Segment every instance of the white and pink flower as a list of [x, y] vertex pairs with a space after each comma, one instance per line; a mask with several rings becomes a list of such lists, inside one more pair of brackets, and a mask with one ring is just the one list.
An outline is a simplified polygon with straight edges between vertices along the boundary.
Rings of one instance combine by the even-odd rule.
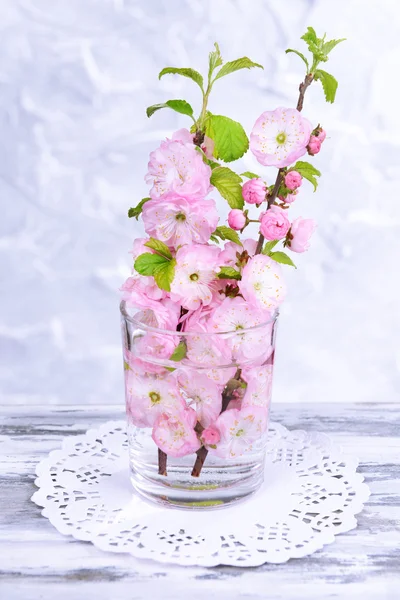
[[213, 289], [216, 279], [216, 274], [219, 264], [219, 258], [220, 250], [215, 246], [210, 246], [198, 244], [193, 244], [179, 249], [176, 255], [176, 265], [174, 278], [171, 284], [171, 299], [178, 302], [185, 308], [193, 311], [202, 305], [207, 306], [212, 302], [213, 296]]
[[265, 182], [260, 178], [252, 178], [243, 184], [242, 189], [242, 194], [245, 201], [249, 204], [261, 204], [266, 198], [266, 192], [267, 190]]
[[257, 119], [250, 136], [250, 149], [261, 164], [267, 166], [285, 167], [297, 160], [307, 152], [307, 147], [310, 137], [312, 129], [311, 123], [305, 118], [301, 114], [297, 109], [285, 108], [280, 107], [273, 111], [266, 111]]
[[294, 252], [301, 253], [309, 249], [311, 237], [316, 228], [317, 224], [315, 220], [311, 219], [304, 219], [300, 217], [293, 221], [289, 234], [287, 242], [287, 246]]
[[194, 429], [197, 419], [196, 412], [190, 408], [185, 408], [172, 414], [162, 413], [155, 420], [152, 433], [152, 437], [157, 446], [169, 456], [180, 457], [196, 452], [201, 447], [201, 443]]
[[171, 374], [160, 378], [155, 375], [145, 376], [139, 376], [133, 371], [128, 371], [126, 378], [127, 412], [129, 421], [138, 427], [152, 427], [157, 417], [163, 414], [173, 415], [181, 411], [186, 408], [186, 404], [179, 391], [175, 378]]
[[220, 415], [216, 421], [215, 426], [218, 430], [220, 435], [220, 439], [215, 448], [209, 447], [210, 452], [222, 458], [237, 458], [248, 452], [252, 451], [255, 443], [260, 440], [267, 429], [268, 423], [268, 410], [257, 406], [247, 406], [238, 410], [237, 409], [227, 410]]
[[190, 202], [186, 199], [173, 193], [164, 194], [162, 199], [151, 200], [145, 203], [143, 209], [143, 220], [146, 232], [151, 236], [160, 240], [169, 246], [176, 246], [194, 243], [205, 243], [209, 241], [211, 234], [217, 226], [219, 219], [214, 199], [199, 199], [194, 202]]
[[146, 179], [146, 183], [153, 184], [150, 193], [152, 199], [162, 198], [167, 193], [172, 192], [189, 200], [202, 200], [211, 189], [210, 181], [211, 171], [210, 167], [204, 163], [202, 156], [196, 149], [192, 141], [187, 140], [181, 130], [176, 134], [179, 139], [167, 140], [161, 143], [160, 147], [151, 153]]
[[271, 315], [267, 312], [247, 302], [241, 297], [231, 298], [227, 296], [218, 308], [214, 312], [209, 325], [210, 330], [218, 332], [234, 332], [234, 333], [224, 336], [224, 340], [231, 350], [233, 359], [240, 361], [252, 359], [256, 359], [262, 357], [265, 361], [271, 353], [272, 349], [268, 340], [271, 336]]
[[254, 306], [264, 310], [271, 311], [277, 308], [283, 301], [285, 296], [286, 290], [283, 280], [281, 267], [271, 258], [263, 254], [259, 254], [250, 259], [242, 272], [242, 278], [239, 282], [239, 288], [245, 300]]
[[195, 369], [179, 369], [178, 381], [182, 394], [185, 398], [187, 403], [196, 410], [197, 419], [204, 428], [209, 427], [217, 418], [221, 411], [222, 403], [222, 397], [220, 389], [218, 385], [207, 377], [204, 373], [196, 371]]

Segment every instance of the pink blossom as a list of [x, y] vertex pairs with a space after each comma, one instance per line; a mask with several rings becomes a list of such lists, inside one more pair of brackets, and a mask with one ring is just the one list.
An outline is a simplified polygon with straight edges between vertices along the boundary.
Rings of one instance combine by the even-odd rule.
[[271, 208], [264, 212], [260, 216], [260, 231], [267, 240], [276, 240], [283, 239], [287, 234], [290, 228], [290, 223], [286, 211], [275, 205], [274, 204]]
[[248, 383], [243, 400], [242, 406], [255, 406], [268, 407], [271, 399], [272, 383], [272, 376], [273, 368], [271, 364], [258, 367], [246, 368], [242, 370], [242, 378]]
[[242, 194], [245, 201], [249, 204], [261, 204], [265, 200], [266, 194], [266, 185], [264, 181], [260, 178], [252, 178], [242, 185]]
[[286, 197], [282, 196], [279, 196], [280, 199], [287, 204], [291, 204], [292, 203], [296, 200], [298, 193], [298, 191], [294, 191], [292, 194], [288, 194]]
[[196, 422], [196, 412], [189, 407], [171, 415], [162, 413], [157, 418], [154, 424], [152, 435], [153, 440], [159, 448], [169, 456], [180, 457], [196, 452], [201, 446], [201, 444], [194, 429]]
[[215, 424], [220, 434], [220, 440], [217, 444], [215, 449], [211, 448], [210, 451], [214, 454], [222, 458], [236, 458], [242, 456], [244, 453], [253, 451], [253, 444], [259, 441], [267, 430], [268, 420], [268, 414], [267, 410], [256, 406], [248, 406], [239, 410], [235, 409], [224, 411], [218, 418]]
[[167, 140], [161, 143], [160, 147], [151, 153], [146, 180], [148, 184], [153, 184], [150, 193], [152, 199], [160, 198], [170, 191], [189, 200], [203, 199], [211, 189], [210, 182], [211, 170], [209, 166], [205, 164], [201, 155], [195, 148], [192, 142], [182, 141], [182, 129], [178, 134], [181, 139]]
[[198, 308], [201, 304], [206, 305], [210, 304], [213, 297], [212, 290], [216, 277], [216, 271], [218, 267], [220, 250], [215, 246], [210, 246], [198, 244], [193, 244], [189, 246], [184, 246], [179, 249], [176, 255], [176, 262], [175, 275], [171, 285], [171, 299], [180, 303], [185, 308], [191, 310]]
[[159, 288], [155, 282], [153, 277], [148, 277], [136, 275], [128, 278], [120, 288], [122, 298], [128, 305], [146, 309], [157, 309], [159, 305], [157, 301], [163, 299], [166, 295], [164, 291]]
[[215, 145], [214, 141], [210, 138], [208, 136], [204, 136], [204, 140], [202, 146], [201, 144], [201, 148], [209, 160], [213, 160], [213, 156]]
[[240, 246], [233, 242], [225, 242], [224, 248], [221, 252], [220, 257], [220, 265], [236, 267], [238, 259], [236, 254], [241, 253], [246, 250], [249, 256], [254, 256], [256, 249], [257, 241], [253, 239], [247, 239], [243, 241], [243, 246]]
[[243, 211], [239, 209], [233, 209], [229, 212], [228, 217], [228, 223], [231, 228], [235, 230], [241, 230], [246, 224], [246, 217]]
[[257, 119], [250, 136], [250, 149], [262, 165], [269, 166], [284, 167], [289, 165], [305, 154], [312, 128], [310, 122], [302, 116], [300, 112], [295, 109], [285, 108], [280, 107], [273, 111], [266, 111]]
[[211, 233], [215, 230], [219, 219], [214, 199], [199, 199], [192, 203], [184, 198], [172, 193], [168, 193], [160, 200], [150, 200], [143, 205], [143, 220], [146, 232], [150, 235], [162, 241], [168, 245], [176, 247], [180, 245], [189, 244], [193, 242], [206, 243], [210, 238]]
[[307, 147], [308, 153], [312, 156], [320, 152], [322, 142], [319, 138], [315, 136], [311, 136]]
[[232, 352], [233, 359], [239, 361], [253, 359], [262, 356], [266, 359], [266, 350], [270, 354], [272, 350], [268, 338], [270, 335], [271, 324], [261, 326], [271, 319], [270, 314], [265, 311], [250, 304], [240, 297], [231, 298], [227, 296], [221, 304], [214, 312], [209, 325], [210, 330], [218, 332], [235, 332], [230, 335], [224, 336], [225, 341], [230, 348]]
[[218, 429], [214, 426], [210, 426], [204, 430], [201, 435], [201, 440], [203, 444], [203, 445], [208, 446], [215, 447], [218, 443], [220, 440], [220, 433]]
[[[212, 380], [212, 367], [230, 366], [232, 358], [229, 346], [222, 336], [217, 335], [213, 335], [206, 331], [202, 332], [194, 333], [186, 338], [187, 348], [187, 358], [193, 363], [208, 368], [208, 374]], [[221, 376], [227, 371], [228, 380], [232, 372], [228, 369], [217, 369]], [[215, 379], [217, 382], [216, 374]]]
[[134, 371], [128, 372], [128, 376], [126, 382], [126, 393], [128, 417], [133, 424], [139, 427], [152, 427], [158, 416], [164, 413], [169, 414], [174, 414], [184, 409], [187, 405], [179, 392], [175, 379], [171, 374], [165, 377], [149, 376], [137, 376]]
[[296, 171], [289, 171], [286, 175], [284, 179], [285, 185], [288, 189], [292, 191], [297, 189], [297, 188], [301, 186], [302, 182], [302, 178], [301, 174]]
[[282, 276], [282, 271], [279, 265], [269, 257], [263, 254], [259, 254], [252, 258], [243, 269], [242, 274], [242, 279], [239, 283], [239, 287], [243, 296], [247, 301], [255, 306], [265, 310], [272, 310], [281, 304], [284, 299], [286, 290]]
[[322, 143], [326, 138], [326, 131], [324, 129], [320, 128], [318, 131], [318, 138], [321, 142]]
[[300, 217], [293, 221], [288, 237], [287, 246], [293, 251], [299, 253], [305, 252], [309, 248], [310, 244], [310, 239], [317, 225], [316, 221], [312, 219], [303, 219]]
[[142, 359], [147, 361], [153, 359], [161, 361], [164, 359], [169, 359], [179, 343], [179, 335], [164, 334], [152, 332], [146, 332], [144, 335], [135, 341], [135, 353]]
[[218, 385], [209, 379], [204, 373], [198, 372], [194, 369], [179, 369], [178, 382], [180, 386], [182, 394], [186, 398], [186, 402], [192, 406], [195, 404], [197, 419], [203, 427], [207, 427], [216, 420], [221, 411], [222, 403], [222, 397]]

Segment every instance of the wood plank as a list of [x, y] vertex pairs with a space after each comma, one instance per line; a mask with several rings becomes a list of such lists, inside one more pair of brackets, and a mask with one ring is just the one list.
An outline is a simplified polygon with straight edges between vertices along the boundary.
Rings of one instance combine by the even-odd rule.
[[0, 541], [2, 549], [0, 567], [0, 596], [6, 599], [55, 598], [59, 600], [84, 597], [99, 600], [114, 599], [175, 598], [186, 595], [195, 600], [209, 594], [220, 599], [251, 598], [301, 599], [320, 600], [331, 597], [383, 600], [397, 597], [400, 581], [400, 443], [399, 437], [400, 407], [392, 404], [303, 405], [299, 407], [292, 405], [275, 405], [272, 415], [273, 419], [289, 427], [326, 432], [350, 454], [360, 458], [360, 469], [371, 488], [372, 496], [366, 508], [359, 517], [359, 528], [338, 537], [335, 543], [305, 559], [290, 561], [284, 565], [267, 565], [254, 569], [240, 569], [232, 567], [218, 567], [211, 569], [159, 565], [150, 561], [140, 561], [128, 556], [104, 553], [92, 546], [61, 535], [40, 514], [40, 509], [29, 500], [34, 490], [35, 466], [49, 451], [59, 446], [64, 436], [78, 434], [105, 421], [123, 419], [123, 407], [103, 406], [71, 407], [3, 407], [0, 430]]

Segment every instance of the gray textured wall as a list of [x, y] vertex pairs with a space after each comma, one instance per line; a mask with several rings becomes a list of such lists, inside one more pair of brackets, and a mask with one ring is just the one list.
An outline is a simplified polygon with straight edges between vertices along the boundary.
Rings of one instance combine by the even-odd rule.
[[[211, 109], [241, 121], [248, 129], [261, 112], [279, 105], [294, 105], [303, 63], [282, 51], [287, 47], [303, 43], [297, 40], [309, 24], [333, 37], [349, 38], [333, 52], [329, 68], [341, 82], [335, 106], [325, 105], [320, 88], [312, 87], [306, 100], [305, 115], [323, 124], [330, 136], [314, 163], [324, 172], [318, 195], [305, 186], [293, 212], [318, 219], [319, 227], [311, 251], [297, 259], [299, 269], [289, 274], [290, 294], [281, 318], [274, 401], [394, 401], [399, 384], [399, 344], [398, 277], [400, 218], [400, 123], [398, 69], [400, 62], [400, 8], [396, 0], [148, 0], [0, 0], [0, 260], [1, 278], [0, 347], [0, 386], [4, 400], [17, 403], [86, 403], [123, 401], [117, 289], [128, 272], [131, 242], [141, 229], [126, 218], [126, 210], [147, 193], [143, 178], [149, 153], [161, 137], [186, 124], [185, 118], [164, 110], [147, 121], [145, 106], [174, 97], [183, 97], [196, 104], [196, 87], [189, 81], [171, 77], [158, 82], [157, 73], [166, 65], [206, 68], [207, 54], [216, 39], [228, 60], [246, 54], [265, 65], [265, 71], [236, 73], [216, 87]], [[244, 158], [244, 167], [257, 169], [251, 156]]]

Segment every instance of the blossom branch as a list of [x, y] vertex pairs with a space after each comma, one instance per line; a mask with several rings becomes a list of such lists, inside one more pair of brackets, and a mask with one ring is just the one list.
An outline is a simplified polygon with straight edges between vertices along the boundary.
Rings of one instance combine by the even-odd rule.
[[[300, 83], [299, 88], [299, 95], [296, 108], [300, 112], [302, 111], [304, 100], [305, 92], [312, 82], [314, 78], [314, 74], [310, 73], [305, 76], [304, 81]], [[283, 181], [285, 170], [284, 168], [280, 168], [277, 175], [272, 193], [268, 197], [268, 209], [272, 206], [275, 201], [279, 191], [279, 189]], [[262, 233], [260, 233], [257, 245], [255, 254], [260, 254], [262, 250], [265, 238]]]

